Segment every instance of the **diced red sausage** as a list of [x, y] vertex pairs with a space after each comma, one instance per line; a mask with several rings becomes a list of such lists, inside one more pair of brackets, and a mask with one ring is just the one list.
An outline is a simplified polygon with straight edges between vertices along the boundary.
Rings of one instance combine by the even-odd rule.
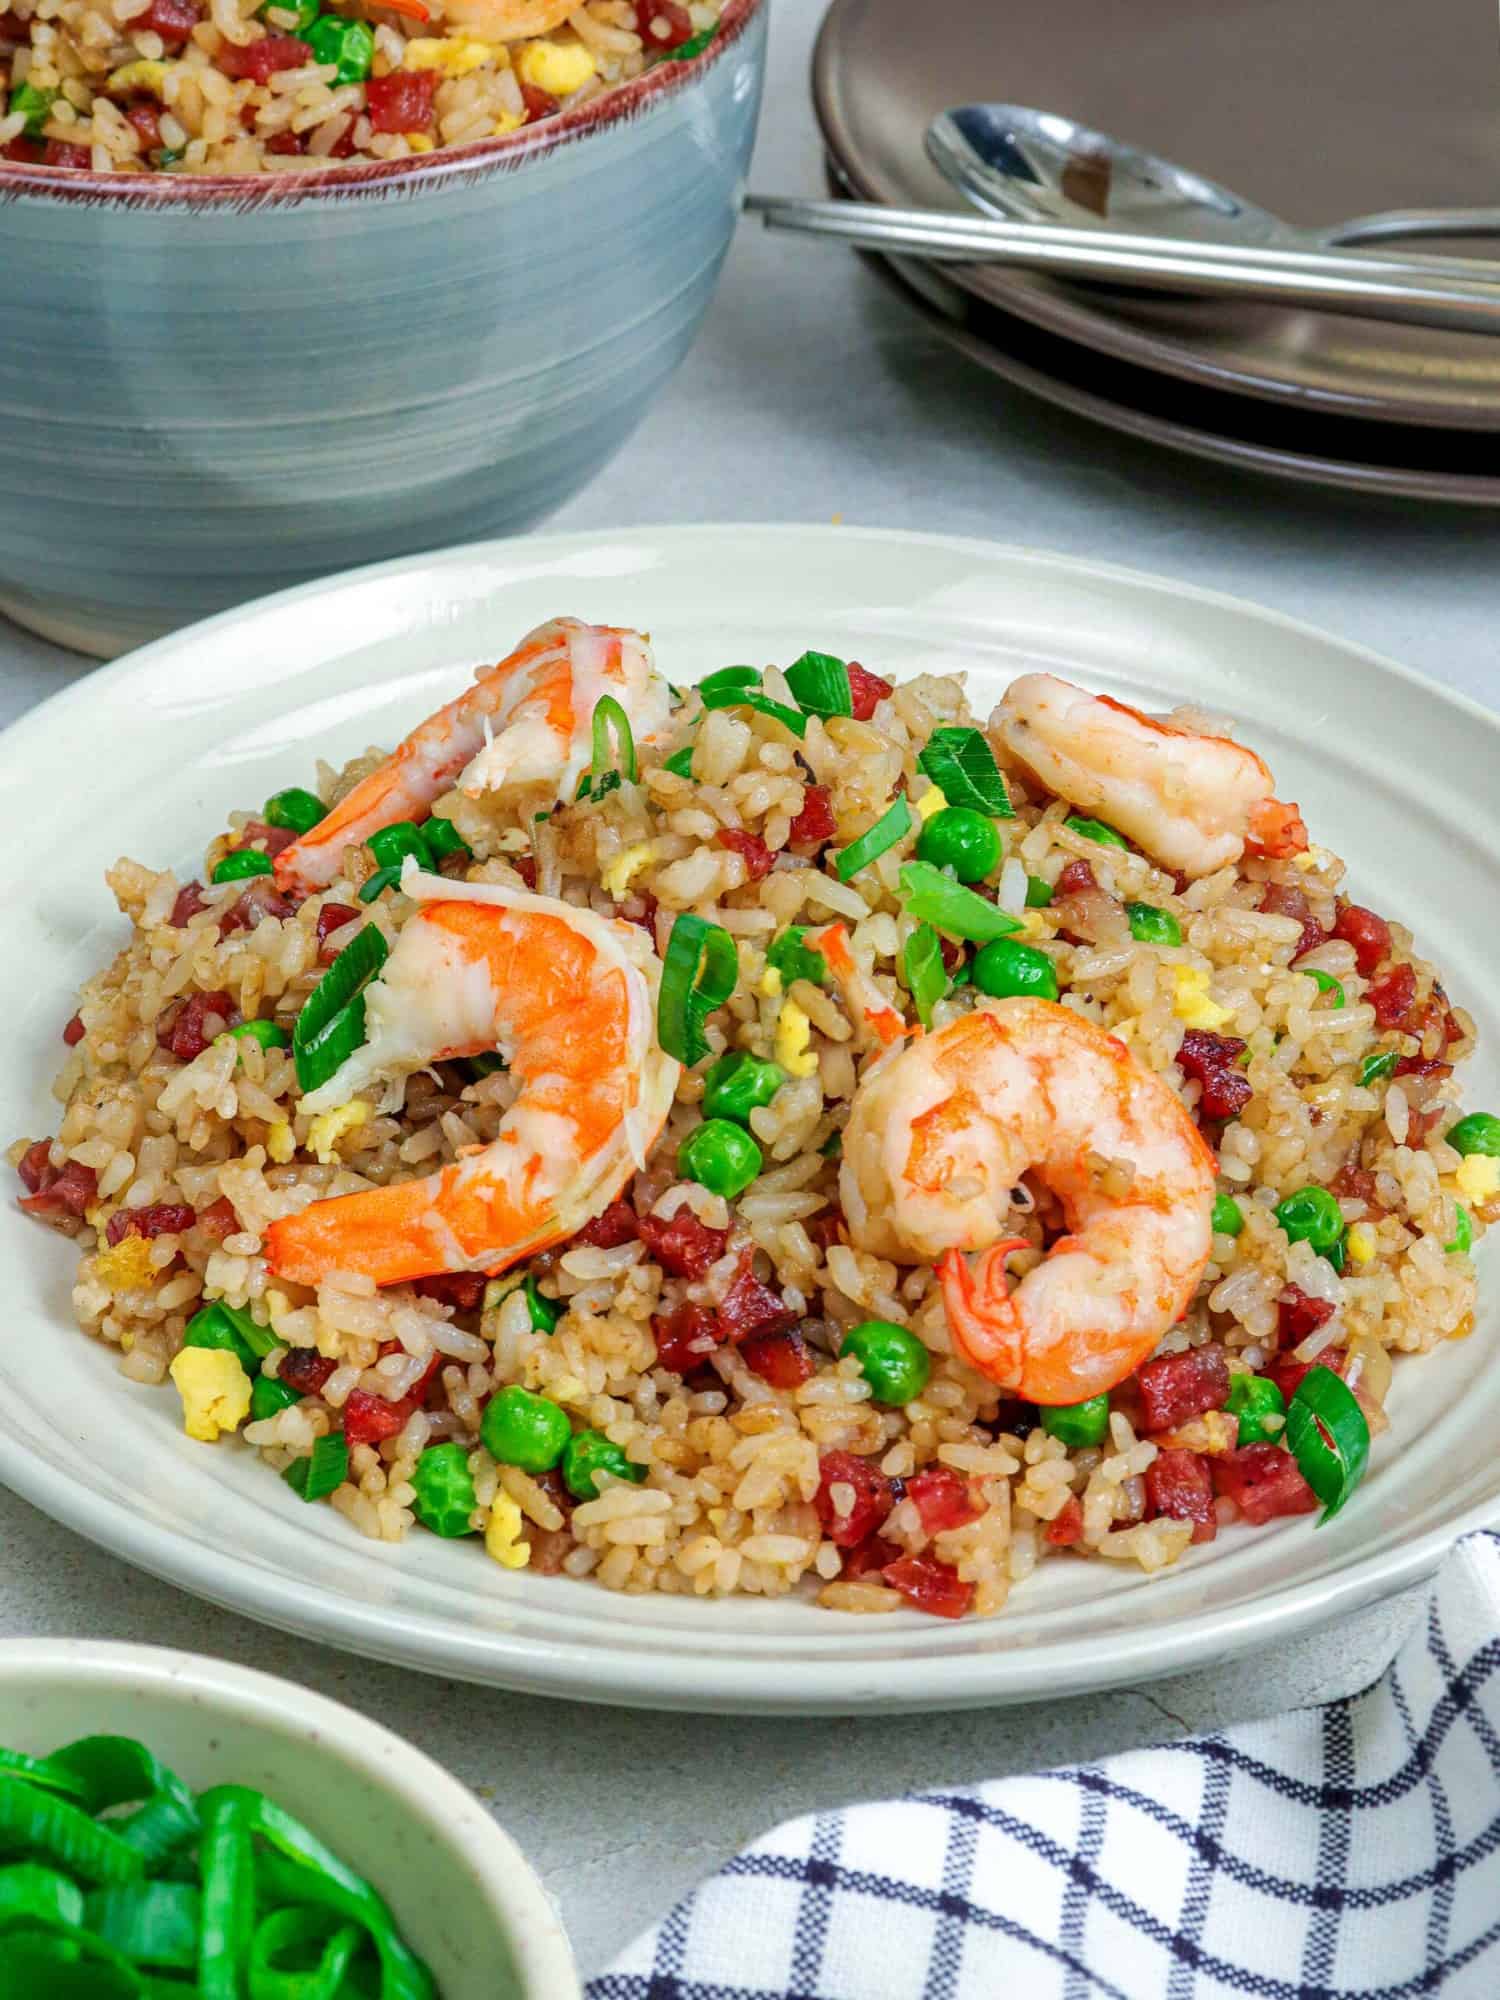
[[741, 1357], [749, 1368], [773, 1387], [785, 1391], [795, 1390], [816, 1372], [816, 1364], [808, 1344], [798, 1330], [749, 1337], [739, 1348]]
[[50, 138], [46, 141], [43, 159], [44, 164], [78, 170], [90, 168], [92, 156], [90, 149], [84, 146]]
[[333, 1359], [323, 1356], [311, 1348], [291, 1347], [282, 1357], [277, 1378], [302, 1394], [314, 1394], [320, 1392], [335, 1371], [337, 1364]]
[[1260, 1441], [1212, 1459], [1212, 1477], [1217, 1493], [1232, 1500], [1248, 1522], [1259, 1526], [1276, 1517], [1314, 1512], [1319, 1504], [1291, 1454], [1278, 1446]]
[[1081, 1501], [1075, 1494], [1070, 1496], [1060, 1511], [1047, 1526], [1044, 1532], [1044, 1539], [1053, 1546], [1068, 1547], [1075, 1545], [1083, 1535], [1083, 1513]]
[[140, 150], [145, 154], [162, 148], [159, 108], [153, 102], [143, 101], [129, 106], [124, 114], [126, 121], [136, 132], [140, 143]]
[[1150, 1433], [1173, 1430], [1194, 1416], [1223, 1407], [1229, 1395], [1230, 1375], [1224, 1350], [1216, 1342], [1149, 1361], [1139, 1370], [1136, 1378], [1142, 1405], [1144, 1429]]
[[1087, 860], [1075, 859], [1066, 864], [1059, 875], [1055, 890], [1057, 896], [1066, 897], [1098, 886], [1092, 866]]
[[73, 1047], [83, 1040], [86, 1030], [80, 1014], [75, 1013], [65, 1026], [61, 1036], [66, 1046]]
[[1293, 1347], [1332, 1319], [1336, 1308], [1332, 1302], [1309, 1295], [1295, 1284], [1288, 1283], [1278, 1296], [1278, 1339], [1281, 1347]]
[[97, 1176], [94, 1169], [69, 1160], [59, 1171], [48, 1166], [41, 1185], [36, 1191], [20, 1198], [18, 1204], [23, 1211], [56, 1226], [71, 1234], [97, 1200]]
[[365, 82], [366, 106], [373, 130], [388, 133], [403, 133], [426, 130], [432, 124], [434, 112], [433, 99], [438, 77], [435, 70], [414, 71], [399, 68], [382, 78], [372, 77]]
[[638, 1235], [638, 1223], [634, 1209], [624, 1199], [616, 1199], [579, 1231], [573, 1239], [575, 1245], [611, 1249], [636, 1240]]
[[1183, 1072], [1201, 1084], [1200, 1108], [1204, 1118], [1222, 1120], [1238, 1116], [1253, 1093], [1251, 1084], [1236, 1062], [1247, 1046], [1241, 1038], [1223, 1036], [1200, 1030], [1187, 1030], [1178, 1052], [1177, 1061]]
[[685, 1205], [667, 1220], [648, 1213], [638, 1219], [639, 1235], [652, 1259], [669, 1275], [699, 1280], [725, 1252], [728, 1230], [708, 1227]]
[[907, 1555], [888, 1565], [881, 1573], [883, 1580], [902, 1594], [914, 1607], [931, 1615], [954, 1619], [964, 1616], [971, 1609], [976, 1585], [961, 1579], [954, 1567], [925, 1552], [919, 1555]]
[[280, 71], [299, 68], [314, 62], [313, 50], [309, 44], [297, 38], [268, 34], [242, 47], [229, 41], [224, 41], [214, 61], [222, 73], [235, 80], [247, 79], [263, 85], [270, 76]]
[[656, 51], [667, 51], [681, 46], [693, 36], [693, 25], [687, 8], [672, 0], [636, 0], [635, 13], [637, 31], [646, 47]]
[[855, 1580], [881, 1570], [901, 1557], [903, 1552], [899, 1545], [875, 1533], [844, 1554], [840, 1575], [842, 1580]]
[[1265, 886], [1260, 905], [1262, 911], [1292, 917], [1302, 925], [1301, 933], [1292, 955], [1292, 962], [1326, 941], [1328, 934], [1313, 913], [1305, 892], [1297, 886], [1272, 883]]
[[1299, 1360], [1291, 1353], [1280, 1353], [1269, 1358], [1258, 1372], [1279, 1388], [1288, 1406], [1304, 1378], [1314, 1366], [1325, 1366], [1337, 1373], [1342, 1373], [1346, 1357], [1346, 1350], [1339, 1346], [1328, 1346], [1312, 1361]]
[[[840, 1548], [854, 1548], [876, 1532], [890, 1513], [896, 1498], [894, 1483], [871, 1461], [843, 1450], [824, 1452], [820, 1459], [820, 1484], [812, 1502], [826, 1537]], [[835, 1486], [851, 1488], [855, 1499], [848, 1512], [839, 1512], [832, 1493]]]
[[192, 879], [179, 890], [168, 919], [171, 925], [178, 928], [185, 928], [192, 918], [207, 907], [200, 882]]
[[456, 1272], [436, 1274], [415, 1281], [414, 1288], [419, 1295], [448, 1304], [462, 1312], [474, 1312], [481, 1306], [487, 1282], [486, 1274], [482, 1272]]
[[835, 835], [836, 827], [829, 789], [818, 785], [806, 785], [801, 809], [790, 825], [788, 837], [789, 847], [818, 847]]
[[1217, 1531], [1212, 1480], [1205, 1458], [1192, 1451], [1168, 1448], [1160, 1450], [1145, 1475], [1148, 1517], [1162, 1516], [1192, 1522], [1192, 1542], [1197, 1543], [1213, 1541]]
[[105, 1232], [107, 1244], [116, 1245], [130, 1235], [150, 1239], [165, 1234], [181, 1234], [193, 1227], [197, 1217], [192, 1207], [185, 1204], [159, 1203], [119, 1209], [109, 1219]]
[[724, 1340], [718, 1318], [710, 1309], [684, 1301], [668, 1314], [652, 1319], [652, 1329], [657, 1348], [657, 1364], [680, 1375], [689, 1375], [705, 1361]]
[[28, 1193], [35, 1193], [57, 1176], [50, 1163], [51, 1139], [43, 1139], [33, 1143], [22, 1156], [17, 1167], [17, 1172]]
[[190, 1061], [201, 1055], [213, 1036], [234, 1024], [238, 1017], [229, 993], [216, 989], [212, 992], [192, 994], [187, 1000], [166, 1010], [157, 1023], [157, 1040], [159, 1045], [183, 1061]]
[[227, 1197], [220, 1197], [197, 1214], [197, 1224], [200, 1229], [221, 1241], [239, 1228], [237, 1215], [232, 1203]]
[[925, 1468], [906, 1482], [906, 1494], [915, 1504], [926, 1534], [933, 1535], [965, 1525], [979, 1518], [984, 1511], [984, 1503], [977, 1495], [971, 1482], [952, 1468], [940, 1463]]
[[740, 855], [745, 862], [748, 878], [751, 882], [761, 879], [770, 872], [774, 864], [775, 856], [759, 837], [740, 829], [721, 829], [716, 837], [720, 846]]
[[151, 7], [131, 25], [157, 33], [169, 51], [180, 49], [190, 37], [200, 18], [199, 10], [193, 0], [152, 0]]
[[554, 116], [562, 109], [559, 100], [550, 93], [522, 79], [519, 82], [527, 122], [537, 122]]
[[322, 905], [316, 920], [316, 939], [318, 950], [319, 963], [328, 964], [337, 954], [336, 949], [329, 947], [328, 941], [331, 936], [356, 919], [361, 913], [351, 906], [335, 902]]
[[1352, 903], [1345, 903], [1338, 909], [1334, 924], [1333, 935], [1351, 944], [1355, 952], [1357, 970], [1363, 977], [1370, 978], [1391, 951], [1391, 935], [1388, 923], [1369, 908]]
[[864, 722], [871, 720], [878, 702], [892, 694], [893, 684], [867, 671], [858, 662], [849, 662], [848, 667], [853, 719]]
[[1415, 1004], [1416, 974], [1411, 963], [1403, 963], [1392, 967], [1372, 982], [1365, 997], [1374, 1010], [1377, 1023], [1381, 1029], [1407, 1029]]
[[747, 1250], [742, 1258], [739, 1271], [725, 1293], [719, 1307], [719, 1319], [725, 1338], [737, 1344], [753, 1335], [786, 1331], [798, 1324], [801, 1315], [787, 1305], [782, 1295], [756, 1277], [752, 1267], [753, 1252]]

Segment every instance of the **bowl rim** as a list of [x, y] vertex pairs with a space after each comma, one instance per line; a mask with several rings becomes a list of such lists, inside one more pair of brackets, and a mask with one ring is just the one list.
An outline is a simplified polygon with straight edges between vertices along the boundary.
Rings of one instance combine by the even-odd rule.
[[301, 1739], [352, 1765], [391, 1794], [433, 1842], [463, 1857], [512, 1953], [528, 2000], [583, 2000], [579, 1977], [562, 1922], [535, 1870], [514, 1839], [463, 1784], [436, 1761], [390, 1729], [345, 1704], [264, 1671], [208, 1655], [136, 1643], [56, 1637], [0, 1638], [0, 1694], [33, 1683], [55, 1687], [61, 1677], [87, 1687], [110, 1685], [152, 1691], [265, 1730]]
[[658, 61], [637, 77], [538, 124], [455, 148], [397, 161], [342, 165], [304, 174], [256, 174], [146, 175], [11, 163], [0, 164], [0, 206], [23, 197], [90, 208], [113, 207], [170, 212], [220, 210], [246, 214], [325, 201], [337, 202], [396, 196], [414, 199], [427, 190], [462, 188], [500, 172], [512, 172], [593, 134], [636, 122], [671, 95], [691, 87], [739, 40], [767, 0], [727, 0], [710, 45], [687, 61]]

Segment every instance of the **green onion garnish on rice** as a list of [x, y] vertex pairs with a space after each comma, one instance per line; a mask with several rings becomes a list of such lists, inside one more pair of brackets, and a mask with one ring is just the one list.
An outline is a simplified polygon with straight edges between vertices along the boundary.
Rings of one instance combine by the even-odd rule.
[[1360, 1085], [1367, 1088], [1375, 1082], [1389, 1077], [1394, 1070], [1398, 1059], [1397, 1051], [1390, 1050], [1367, 1056], [1361, 1062], [1359, 1074]]
[[807, 713], [822, 716], [853, 716], [853, 702], [849, 673], [845, 662], [831, 655], [809, 650], [787, 669], [785, 675], [788, 686], [801, 708]]
[[318, 1437], [309, 1456], [295, 1460], [286, 1469], [282, 1477], [305, 1502], [312, 1502], [332, 1494], [349, 1476], [349, 1458], [347, 1442], [340, 1431]]
[[300, 1089], [309, 1093], [324, 1083], [365, 1040], [364, 989], [378, 973], [389, 952], [387, 941], [377, 925], [371, 924], [362, 929], [334, 961], [304, 1005], [296, 1021], [293, 1036], [293, 1051]]
[[[595, 796], [601, 795], [605, 773], [613, 773], [618, 781], [635, 782], [638, 775], [638, 764], [632, 729], [626, 711], [614, 697], [606, 696], [598, 701], [593, 712], [591, 778]], [[614, 738], [614, 757], [610, 756], [610, 737]]]
[[1338, 1512], [1358, 1484], [1366, 1466], [1370, 1444], [1369, 1426], [1356, 1398], [1343, 1379], [1326, 1366], [1314, 1366], [1299, 1385], [1287, 1410], [1285, 1439], [1311, 1489], [1324, 1506], [1320, 1526]]
[[761, 675], [754, 669], [743, 665], [722, 669], [699, 684], [698, 692], [705, 710], [744, 706], [777, 720], [800, 738], [806, 733], [807, 717], [801, 711], [765, 695], [761, 690]]
[[899, 895], [908, 914], [955, 938], [983, 942], [1011, 935], [1024, 927], [1019, 921], [929, 864], [918, 861], [904, 864], [899, 874]]
[[1315, 983], [1320, 993], [1332, 993], [1334, 997], [1332, 1004], [1332, 1010], [1342, 1009], [1346, 1003], [1345, 991], [1341, 983], [1333, 976], [1323, 971], [1306, 968], [1298, 968]]
[[722, 928], [686, 911], [676, 917], [665, 955], [658, 999], [658, 1043], [666, 1053], [687, 1064], [697, 1063], [710, 1049], [702, 1028], [708, 1016], [732, 995], [738, 976], [738, 957], [733, 938]]
[[671, 755], [665, 762], [663, 768], [684, 779], [692, 779], [693, 744], [687, 744]]
[[1014, 818], [1014, 808], [989, 743], [977, 728], [952, 726], [935, 729], [917, 759], [919, 766], [939, 789], [950, 806], [964, 807], [998, 818]]
[[924, 922], [908, 936], [902, 951], [902, 969], [922, 1026], [931, 1028], [935, 1004], [946, 995], [948, 988], [948, 977], [943, 964], [941, 943], [935, 930]]
[[896, 844], [910, 831], [913, 823], [911, 809], [903, 792], [898, 795], [883, 815], [855, 841], [835, 854], [835, 866], [840, 881], [846, 881]]

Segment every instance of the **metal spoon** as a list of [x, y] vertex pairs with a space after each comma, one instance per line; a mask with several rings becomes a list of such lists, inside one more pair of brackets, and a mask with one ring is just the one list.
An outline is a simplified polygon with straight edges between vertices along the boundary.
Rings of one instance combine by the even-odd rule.
[[1172, 240], [1305, 251], [1358, 243], [1422, 237], [1472, 238], [1500, 235], [1500, 208], [1383, 211], [1312, 229], [1295, 226], [1187, 169], [1060, 115], [1017, 104], [973, 104], [939, 114], [927, 130], [927, 153], [939, 170], [982, 210], [1017, 221], [1111, 230]]

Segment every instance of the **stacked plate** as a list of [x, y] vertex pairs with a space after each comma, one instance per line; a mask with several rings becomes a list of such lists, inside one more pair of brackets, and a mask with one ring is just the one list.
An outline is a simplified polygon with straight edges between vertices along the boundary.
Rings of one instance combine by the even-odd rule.
[[[948, 0], [939, 17], [904, 0], [833, 0], [814, 58], [814, 96], [836, 189], [865, 201], [962, 211], [964, 204], [924, 155], [924, 131], [939, 110], [982, 99], [1053, 109], [1188, 166], [1297, 224], [1314, 225], [1378, 209], [1480, 205], [1492, 199], [1500, 172], [1494, 8], [1475, 0], [1443, 9], [1442, 30], [1396, 0], [1243, 0], [1199, 10], [1175, 0], [1071, 0], [1064, 10], [996, 6], [993, 0]], [[892, 258], [889, 278], [942, 335], [1000, 376], [1101, 422], [1203, 456], [1306, 481], [1478, 505], [1500, 505], [1500, 341], [1278, 307], [1252, 308], [1077, 284], [992, 266], [931, 266]], [[1414, 248], [1500, 255], [1500, 246], [1426, 243]]]

